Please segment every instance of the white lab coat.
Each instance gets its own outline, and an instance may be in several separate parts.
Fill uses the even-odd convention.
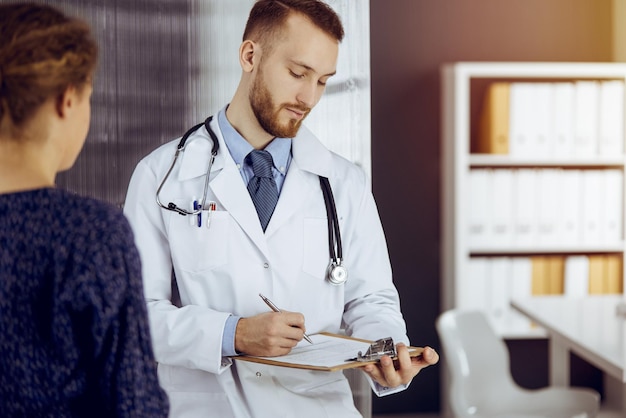
[[[354,407],[349,386],[343,374],[289,369],[231,360],[221,356],[223,328],[228,315],[252,316],[269,310],[258,295],[265,294],[282,309],[304,313],[307,333],[346,331],[350,335],[371,340],[389,336],[408,344],[405,324],[399,309],[399,300],[392,279],[385,239],[367,179],[360,168],[328,150],[304,127],[292,143],[292,160],[274,214],[264,234],[253,204],[240,174],[227,149],[215,118],[211,124],[219,139],[220,150],[211,169],[208,201],[215,201],[218,209],[211,214],[209,229],[204,215],[202,227],[190,226],[190,218],[158,207],[155,201],[155,193],[172,161],[178,140],[163,145],[141,161],[132,176],[124,210],[134,230],[142,261],[144,284],[160,381],[170,398],[172,417],[337,417],[360,416]],[[187,147],[160,193],[165,204],[171,201],[188,209],[194,198],[201,200],[211,143],[207,131],[203,126],[189,138]],[[335,286],[324,280],[329,258],[326,211],[318,175],[328,176],[335,197],[342,237],[344,261],[350,276],[344,285]],[[180,295],[180,307],[172,305],[172,270],[175,275]]]

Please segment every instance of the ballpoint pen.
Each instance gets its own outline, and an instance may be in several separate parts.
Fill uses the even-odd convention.
[[[205,223],[207,228],[211,227],[210,226],[211,216],[214,211],[215,213],[216,207],[216,203],[212,201],[207,204],[207,207],[208,205],[207,212],[208,210]]]
[[[259,295],[266,304],[275,312],[281,312],[281,310],[270,300],[266,297],[260,293],[259,294]],[[313,345],[313,341],[310,338],[305,332],[303,338],[308,342]]]
[[[201,227],[202,220],[202,216],[200,211],[197,215],[197,226],[200,227]],[[196,199],[193,202],[193,210],[196,211],[200,209],[201,209],[199,204]]]

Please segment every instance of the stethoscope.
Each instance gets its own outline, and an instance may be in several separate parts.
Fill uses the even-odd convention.
[[[211,115],[205,121],[190,128],[182,137],[177,146],[173,160],[158,188],[156,194],[156,201],[159,206],[164,209],[175,212],[183,216],[200,214],[205,207],[208,190],[210,172],[216,156],[219,150],[219,140],[210,126],[212,119]],[[203,195],[199,205],[192,210],[184,209],[171,202],[164,206],[160,199],[160,193],[177,162],[179,155],[185,151],[186,143],[189,136],[204,125],[211,138],[212,142],[211,155],[208,162],[204,186]],[[330,263],[327,269],[326,278],[332,285],[341,285],[348,279],[348,272],[342,263],[342,247],[339,224],[336,209],[335,202],[330,184],[328,178],[319,175],[320,184],[325,203],[328,222],[328,230]]]

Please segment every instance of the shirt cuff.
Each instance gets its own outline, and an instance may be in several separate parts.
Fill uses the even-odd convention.
[[[222,357],[234,356],[238,355],[235,348],[235,334],[237,325],[241,317],[231,315],[226,320],[223,332],[222,341]]]
[[[393,388],[386,387],[381,385],[377,382],[370,378],[366,373],[365,375],[368,380],[373,391],[378,397],[382,397],[403,391],[407,389],[410,383],[405,385],[401,385],[397,387]]]

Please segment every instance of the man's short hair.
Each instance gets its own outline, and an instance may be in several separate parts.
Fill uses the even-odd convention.
[[[269,50],[272,46],[272,41],[278,36],[285,22],[291,13],[299,13],[307,18],[316,26],[341,43],[344,36],[344,31],[340,18],[332,8],[322,1],[318,0],[257,0],[250,12],[243,36],[243,41],[251,40],[260,44]]]

